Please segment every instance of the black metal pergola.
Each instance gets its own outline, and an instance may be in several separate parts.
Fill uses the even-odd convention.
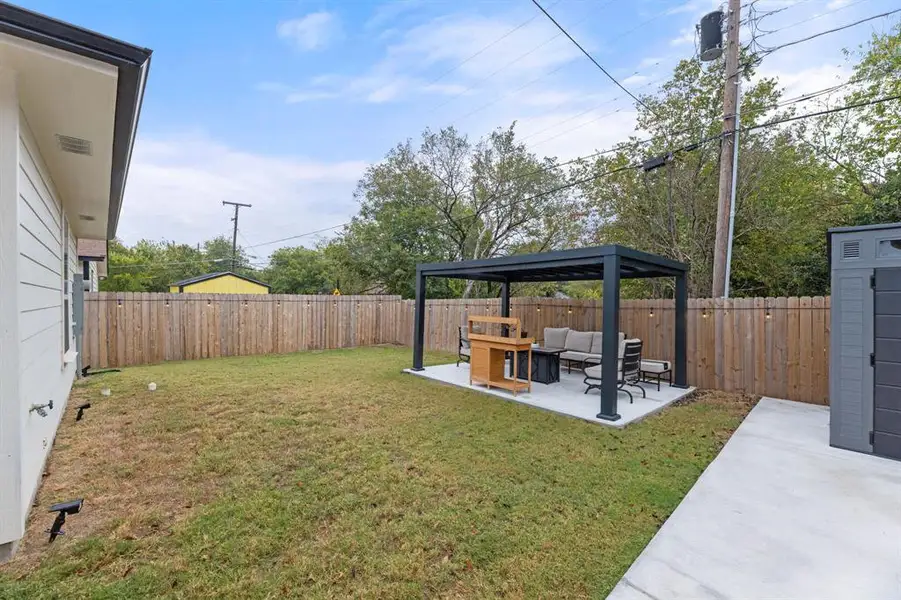
[[[602,328],[603,332],[601,402],[598,418],[614,421],[621,417],[617,412],[617,388],[620,279],[671,277],[675,278],[675,336],[674,387],[687,387],[687,285],[688,265],[659,256],[618,245],[605,245],[596,247],[448,263],[417,264],[413,356],[413,371],[423,370],[423,348],[425,320],[426,282],[428,277],[450,278],[497,282],[501,288],[501,316],[510,316],[510,284],[517,282],[539,282],[603,280],[603,305]]]

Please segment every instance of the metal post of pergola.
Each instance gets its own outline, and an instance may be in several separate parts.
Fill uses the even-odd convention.
[[[603,280],[603,304],[602,327],[603,332],[601,402],[597,418],[614,421],[620,418],[617,409],[618,390],[617,386],[620,279],[671,277],[675,278],[675,356],[673,387],[687,388],[687,310],[688,298],[687,285],[688,265],[660,256],[617,245],[595,247],[449,263],[418,264],[416,274],[416,295],[413,348],[413,370],[422,370],[425,327],[426,282],[428,277],[456,278],[500,283],[500,312],[502,316],[510,316],[510,284],[516,282],[539,282]]]

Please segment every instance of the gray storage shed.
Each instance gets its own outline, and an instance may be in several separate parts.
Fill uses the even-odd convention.
[[[831,267],[830,407],[830,445],[901,460],[901,223],[879,225],[835,228],[828,231],[829,256]]]

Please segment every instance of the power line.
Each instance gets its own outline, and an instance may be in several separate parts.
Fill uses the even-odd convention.
[[[574,39],[566,29],[562,27],[552,15],[536,0],[532,0],[533,4],[541,10],[544,14],[582,53],[616,85],[638,103],[646,108],[652,114],[657,115],[650,107],[626,88],[603,67],[578,41]]]
[[[572,116],[548,126],[542,129],[520,138],[519,142],[523,142],[528,139],[567,123],[607,105],[619,100],[623,96],[619,96],[601,103]],[[665,80],[665,78],[661,78],[647,83],[636,89],[641,89],[649,87]],[[559,107],[559,103],[552,111]],[[617,112],[622,109],[617,109]],[[608,113],[606,116],[613,113]]]
[[[795,45],[806,42],[825,35],[841,31],[870,21],[889,16],[897,13],[901,13],[901,9],[893,10],[869,17],[842,26],[827,30],[796,40],[765,49],[767,55],[778,50]]]
[[[504,93],[493,100],[450,121],[451,124],[455,124],[459,121],[467,118],[489,107],[539,81],[558,72],[570,64],[564,63],[556,68],[544,73],[522,85],[514,90]],[[444,103],[438,105],[433,111],[444,106],[457,97],[471,90],[481,83],[489,79],[501,71],[529,55],[541,47],[560,37],[562,33],[557,32],[553,37],[513,60],[491,74],[477,81]],[[624,31],[610,39],[608,43],[616,41],[655,20],[670,13],[670,8],[658,13],[632,29]],[[600,7],[602,8],[611,3],[609,1]]]
[[[202,258],[194,261],[172,261],[151,263],[135,264],[110,264],[109,269],[141,268],[148,267],[166,266],[189,265],[194,265],[201,266],[205,263],[213,263],[230,261],[231,259],[227,258],[211,259],[206,259]]]
[[[532,22],[539,16],[534,15],[510,29],[503,34],[463,60],[450,69],[444,72],[437,77],[429,81],[426,85],[428,86],[433,84],[450,74],[456,71],[464,65],[484,52]],[[551,6],[555,6],[563,0],[556,0]],[[606,3],[608,4],[614,0],[610,0]]]
[[[895,95],[810,113],[788,117],[760,124],[738,128],[739,132],[743,133],[798,120],[826,115],[900,99],[901,95]],[[624,171],[641,167],[642,163],[639,162],[610,170],[603,173],[586,177],[554,188],[529,197],[512,201],[499,208],[508,208],[518,203],[530,201],[536,199],[610,175]],[[665,154],[675,154],[681,152],[694,150],[702,145],[735,133],[735,130],[712,135],[670,150]],[[467,218],[476,218],[479,216],[474,214]]]
[[[881,98],[826,110],[789,117],[756,125],[745,127],[738,129],[742,133],[797,120],[830,114],[899,99],[901,95]],[[545,172],[584,160],[615,152],[630,144],[641,145],[669,136],[659,135],[641,140],[624,142],[612,148],[576,158],[557,164],[518,175],[510,179],[511,182],[528,176]],[[612,174],[626,170],[641,167],[641,163],[636,163],[568,183],[532,196],[510,202],[497,208],[507,208],[517,203],[533,200]],[[257,247],[279,243],[313,235],[347,226],[350,222],[258,244],[251,247]],[[684,145],[668,152],[673,154],[685,151],[691,151],[702,145],[721,138],[733,132],[718,133]],[[492,200],[500,195],[496,194],[485,200]],[[694,128],[687,128],[673,135],[687,131]],[[467,218],[477,218],[478,215],[471,215]]]
[[[247,249],[270,245],[282,242],[309,236],[343,227],[349,224],[349,222],[325,228],[279,239],[250,246]]]
[[[793,27],[811,22],[824,17],[871,0],[857,0],[843,5],[831,10],[814,15],[808,18],[799,20],[790,24],[771,30],[762,30],[765,32],[756,37],[762,38]],[[779,10],[771,11],[762,15],[758,19],[758,24],[764,18],[796,5],[794,4]]]

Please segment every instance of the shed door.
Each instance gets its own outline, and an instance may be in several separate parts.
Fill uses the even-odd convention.
[[[901,268],[881,268],[875,270],[874,321],[874,386],[873,453],[901,460]]]

